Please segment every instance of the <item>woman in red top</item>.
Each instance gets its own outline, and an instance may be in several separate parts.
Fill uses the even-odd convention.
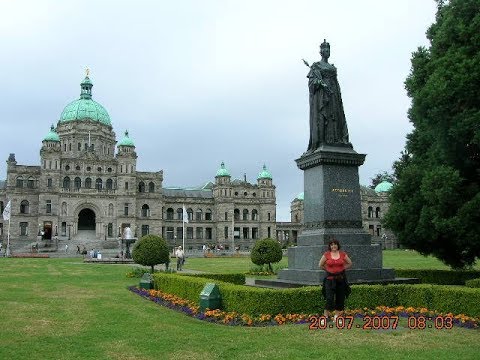
[[[329,242],[328,247],[329,251],[325,252],[321,258],[318,266],[327,273],[323,283],[323,290],[326,300],[326,306],[324,314],[328,319],[331,312],[335,309],[335,315],[334,319],[341,314],[344,308],[346,292],[348,285],[344,271],[352,266],[352,262],[346,253],[340,250],[340,245],[338,240],[334,239]]]

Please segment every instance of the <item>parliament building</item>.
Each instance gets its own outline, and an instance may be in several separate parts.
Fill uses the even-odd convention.
[[[67,105],[61,113],[60,119],[50,129],[40,145],[40,165],[32,166],[18,164],[14,152],[8,156],[6,181],[0,181],[0,211],[11,201],[10,238],[13,249],[20,249],[40,240],[40,246],[56,240],[66,243],[79,244],[80,240],[93,241],[111,248],[116,247],[125,227],[130,227],[137,238],[147,234],[161,235],[170,246],[180,245],[184,237],[187,249],[201,249],[204,244],[220,246],[226,249],[239,247],[244,250],[250,249],[257,239],[276,236],[276,194],[271,175],[266,166],[260,167],[256,183],[232,178],[225,164],[221,163],[213,181],[209,181],[202,186],[189,188],[169,188],[163,186],[163,171],[147,172],[137,170],[137,156],[134,143],[127,130],[118,142],[108,113],[102,105],[92,99],[92,83],[87,74],[81,85],[80,98]],[[0,218],[0,241],[6,242],[8,222]],[[188,214],[188,223],[184,223],[183,206]]]

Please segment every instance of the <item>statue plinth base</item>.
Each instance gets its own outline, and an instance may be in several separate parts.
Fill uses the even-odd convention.
[[[327,244],[333,237],[339,241],[343,250],[348,253],[353,263],[353,268],[347,271],[349,282],[394,279],[393,269],[383,269],[382,252],[381,246],[377,244],[371,244],[371,236],[363,229],[362,222],[361,203],[358,167],[363,164],[366,155],[357,153],[349,146],[329,146],[325,145],[313,152],[307,152],[296,160],[298,167],[304,171],[304,229],[297,241],[298,246],[288,249],[288,269],[284,269],[279,272],[278,279],[310,283],[322,283],[325,271],[319,269],[318,264],[321,257],[327,249]]]

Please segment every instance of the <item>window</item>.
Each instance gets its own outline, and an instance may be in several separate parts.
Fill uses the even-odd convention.
[[[203,239],[203,228],[201,227],[197,227],[196,230],[196,239]]]
[[[67,204],[68,203],[64,202],[62,204],[61,210],[62,216],[66,216],[67,214]]]
[[[271,227],[268,227],[267,230],[267,237],[270,238],[271,238]]]
[[[91,171],[91,167],[89,166],[88,165],[86,169],[89,173]]]
[[[189,239],[193,239],[193,227],[187,227],[186,232],[186,238]]]
[[[142,207],[141,212],[141,216],[144,217],[149,217],[150,215],[150,210],[148,205],[146,204],[145,203]]]
[[[174,220],[174,210],[172,208],[168,208],[166,212],[166,220]]]
[[[144,193],[145,191],[145,184],[143,181],[139,183],[138,188],[138,192],[140,193]]]
[[[142,237],[149,234],[149,225],[145,225],[145,224],[141,226],[141,235]]]
[[[177,211],[177,220],[183,220],[183,212],[182,208],[178,208]]]
[[[248,239],[249,237],[249,228],[243,228],[243,239]]]
[[[21,188],[23,188],[23,179],[21,178],[17,178],[16,183],[16,187]]]
[[[113,237],[113,224],[111,223],[108,224],[107,232],[107,236],[109,237]]]
[[[201,209],[197,209],[196,214],[196,219],[197,221],[201,221],[202,219],[202,211]]]
[[[234,221],[239,221],[240,219],[240,210],[238,209],[234,209]]]
[[[225,212],[224,215],[224,220],[227,221],[228,219],[228,212]]]
[[[155,191],[155,184],[152,182],[150,182],[149,185],[149,192],[152,193]]]
[[[69,177],[65,177],[63,180],[63,188],[65,189],[69,189],[70,187],[70,179]]]
[[[112,168],[110,166],[107,170],[108,173],[111,173],[112,172]]]
[[[68,165],[66,165],[65,168],[66,171],[69,171],[70,170],[70,166]]]
[[[35,182],[33,178],[29,178],[27,181],[27,188],[31,189],[35,188],[34,187]]]
[[[102,168],[101,167],[97,167],[97,170],[98,172],[102,172]]]
[[[62,222],[61,225],[61,236],[66,236],[66,229],[67,227],[66,222]]]
[[[76,167],[77,172],[78,171],[80,171],[80,167],[78,164]]]
[[[224,238],[227,239],[228,239],[228,226],[225,226],[224,229]]]
[[[85,188],[90,189],[92,186],[92,182],[91,178],[86,178],[85,181]]]
[[[187,211],[187,217],[189,221],[192,221],[193,219],[193,210],[190,208],[189,208],[185,211]]]
[[[103,182],[101,178],[97,178],[96,181],[96,182],[95,186],[97,190],[101,190],[102,188]]]
[[[106,184],[106,189],[108,190],[112,190],[113,188],[113,180],[111,179],[107,179]]]
[[[255,208],[253,211],[252,209],[252,220],[254,221],[258,221],[259,219],[258,212]]]
[[[268,221],[271,221],[271,214],[272,213],[268,212],[267,217],[268,217]]]
[[[378,218],[380,217],[380,211],[381,211],[380,207],[376,207],[375,213],[375,217]]]
[[[127,182],[125,182],[125,190],[128,190],[129,188],[129,183]]]
[[[50,188],[52,187],[52,180],[53,179],[49,178],[47,180],[47,187]]]
[[[77,146],[77,150],[80,151],[81,151],[81,143],[78,143]]]
[[[252,239],[257,239],[258,237],[258,228],[252,228]]]
[[[28,223],[26,222],[20,222],[19,227],[20,225],[20,235],[23,236],[27,236],[28,234]]]
[[[51,200],[46,200],[46,212],[47,214],[51,214],[52,210],[52,205]]]
[[[205,239],[210,240],[212,239],[212,228],[208,227],[205,230]]]
[[[129,210],[129,205],[130,204],[126,203],[124,205],[124,215],[127,216],[128,216]]]
[[[23,214],[28,214],[29,212],[29,202],[26,200],[22,200],[20,206],[20,213]]]
[[[3,213],[4,209],[4,205],[3,201],[0,201],[0,213],[4,214]]]
[[[368,208],[368,218],[372,218],[373,216],[373,209],[370,205]]]
[[[205,220],[207,221],[211,221],[212,219],[212,213],[210,209],[207,209],[205,213]]]
[[[174,228],[172,227],[167,227],[166,236],[166,238],[170,240],[174,239]]]
[[[248,221],[249,217],[249,213],[248,209],[244,209],[243,211],[243,215],[242,220],[247,221]]]
[[[0,223],[0,236],[3,236],[3,232],[4,234],[3,229],[3,223]]]
[[[76,189],[80,189],[81,187],[81,179],[78,177],[77,176],[74,180],[74,188]]]
[[[177,227],[176,230],[176,238],[179,239],[183,239],[183,228],[181,227]]]
[[[240,227],[234,227],[234,239],[240,239]]]
[[[379,224],[376,228],[376,236],[381,236],[381,227]]]

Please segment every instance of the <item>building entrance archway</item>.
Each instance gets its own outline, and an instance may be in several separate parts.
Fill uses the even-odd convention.
[[[96,222],[96,216],[94,211],[90,209],[86,208],[82,209],[79,213],[78,220],[78,230],[95,230]]]

